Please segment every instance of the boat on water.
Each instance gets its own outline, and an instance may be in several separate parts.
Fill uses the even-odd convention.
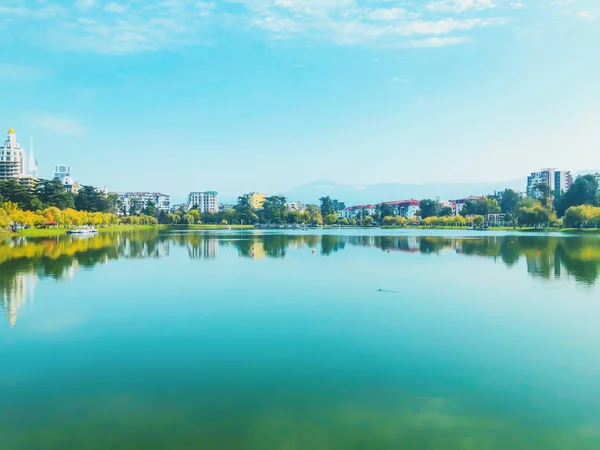
[[[81,226],[83,227],[78,227],[71,229],[67,230],[67,234],[81,235],[92,234],[98,233],[98,230],[90,226]]]

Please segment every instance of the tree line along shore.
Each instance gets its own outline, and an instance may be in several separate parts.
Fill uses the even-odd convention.
[[[357,217],[343,218],[339,216],[330,197],[319,198],[319,205],[308,205],[304,211],[289,211],[285,196],[268,196],[260,209],[252,208],[248,194],[241,196],[233,207],[214,213],[200,212],[199,208],[183,209],[173,212],[159,211],[151,201],[144,208],[132,207],[129,215],[116,214],[120,210],[117,197],[97,192],[92,186],[85,186],[75,195],[66,191],[59,180],[41,180],[33,191],[13,181],[0,182],[0,231],[34,235],[59,234],[70,228],[85,225],[106,229],[131,228],[141,226],[182,226],[203,229],[236,228],[302,226],[360,226],[450,228],[481,227],[489,224],[488,218],[492,215],[503,214],[503,229],[594,229],[600,227],[600,198],[598,194],[598,183],[593,176],[578,177],[567,192],[555,196],[542,184],[535,198],[523,198],[511,189],[496,195],[467,201],[458,215],[435,199],[420,200],[419,210],[413,219],[394,214],[393,206],[383,203],[369,214],[359,209]]]

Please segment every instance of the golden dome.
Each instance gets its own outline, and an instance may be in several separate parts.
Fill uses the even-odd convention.
[[[10,127],[8,131],[9,134],[15,134],[15,131],[13,127]]]

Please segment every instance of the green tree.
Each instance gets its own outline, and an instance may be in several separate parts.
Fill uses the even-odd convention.
[[[287,205],[286,207],[287,199],[283,196],[272,196],[266,198],[262,208],[262,212],[263,218],[265,222],[274,224],[279,225],[286,223],[287,215]]]
[[[461,210],[461,214],[465,216],[472,215],[480,215],[485,217],[489,214],[496,214],[500,212],[500,207],[497,200],[495,198],[487,197],[482,198],[474,201],[470,200],[465,202],[463,209]]]
[[[141,208],[140,202],[136,197],[132,197],[129,201],[129,215],[136,215],[140,212],[140,208]]]
[[[319,199],[320,203],[320,209],[322,217],[326,217],[326,216],[331,214],[335,214],[335,208],[332,199],[328,196]]]
[[[453,215],[453,210],[451,207],[447,206],[445,207],[441,207],[438,212],[438,216],[443,217],[449,217]]]
[[[587,220],[587,216],[584,207],[580,206],[572,206],[565,211],[564,218],[564,222],[566,226],[571,227],[583,228]]]
[[[518,193],[511,189],[507,189],[501,194],[501,199],[499,204],[501,212],[505,214],[514,214],[515,211],[521,199]]]
[[[61,181],[56,178],[52,180],[39,180],[38,184],[36,187],[36,195],[43,204],[49,206],[54,206],[62,210],[65,209],[74,207],[74,196],[65,190]]]
[[[250,196],[246,194],[239,197],[237,204],[234,208],[236,212],[236,221],[245,224],[251,224],[257,222],[258,218],[255,212],[250,203]]]
[[[560,199],[557,206],[557,213],[561,218],[569,208],[574,206],[587,205],[597,206],[599,204],[598,195],[597,197],[599,187],[598,182],[593,175],[587,175],[577,178],[571,187]]]
[[[307,208],[306,212],[308,213],[308,219],[309,217],[308,223],[311,225],[318,225],[322,224],[322,216],[319,208],[315,205],[308,205]]]
[[[20,184],[15,180],[8,180],[0,183],[0,194],[6,202],[7,201],[18,204],[20,208],[27,210],[36,209],[36,205],[33,199],[37,199],[33,192],[26,187]]]
[[[373,217],[369,216],[368,216],[364,218],[361,223],[364,226],[372,226],[374,222],[374,221]]]
[[[547,208],[550,204],[551,190],[549,185],[545,183],[538,183],[534,188],[534,197],[538,199],[542,206],[542,207]]]
[[[92,186],[82,186],[75,198],[75,208],[80,211],[97,212],[105,212],[109,210],[109,206],[106,197]]]
[[[429,217],[433,217],[438,215],[439,209],[439,203],[435,200],[429,199],[425,199],[420,201],[420,212],[419,217],[425,219]]]
[[[151,216],[155,216],[156,214],[156,209],[155,202],[152,200],[148,200],[146,204],[146,207],[142,210],[142,214],[148,215]]]
[[[300,213],[296,211],[289,211],[291,212],[287,212],[287,223],[290,224],[294,225],[299,223],[299,221]]]
[[[338,216],[335,214],[328,214],[324,219],[326,225],[331,225],[335,224],[338,220]]]
[[[382,219],[389,216],[394,216],[394,209],[391,205],[383,203],[378,206],[377,210],[378,216],[380,220],[384,220]]]
[[[542,206],[541,202],[536,202],[531,206],[523,206],[518,208],[518,221],[520,226],[528,225],[537,228],[542,225],[555,221],[555,217],[549,209]]]

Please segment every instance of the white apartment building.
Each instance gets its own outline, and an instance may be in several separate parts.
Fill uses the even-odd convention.
[[[65,178],[70,177],[71,177],[71,167],[68,165],[56,165],[55,168],[54,174],[54,178],[58,179],[65,184],[64,182]]]
[[[8,135],[3,147],[0,147],[0,181],[5,181],[13,179],[27,185],[32,185],[36,182],[38,174],[38,165],[33,154],[33,148],[31,147],[28,157],[24,148],[17,142],[15,130],[11,127],[8,131]]]
[[[204,192],[191,192],[188,197],[187,209],[188,211],[192,209],[196,208],[202,213],[208,212],[209,213],[217,213],[219,210],[218,197],[218,193],[215,191],[206,191]]]
[[[161,193],[139,192],[118,193],[119,202],[122,204],[121,210],[117,213],[130,215],[132,204],[137,203],[136,213],[147,207],[149,201],[153,202],[157,210],[167,212],[170,210],[170,196]]]
[[[539,196],[539,191],[537,188],[538,185],[543,184],[547,185],[550,189],[551,195],[558,196],[567,191],[573,183],[573,178],[570,171],[563,171],[555,169],[544,169],[540,171],[531,173],[527,180],[527,197],[538,198]]]
[[[293,212],[303,212],[307,209],[305,203],[298,201],[294,202],[290,202],[286,204],[288,211]]]

